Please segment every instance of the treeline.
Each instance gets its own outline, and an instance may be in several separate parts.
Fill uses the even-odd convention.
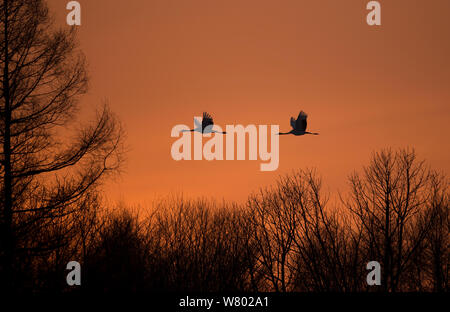
[[[121,205],[113,210],[104,208],[97,192],[90,193],[65,216],[53,220],[39,233],[32,233],[28,239],[39,247],[51,237],[56,243],[51,251],[34,254],[30,251],[16,259],[15,286],[20,290],[36,292],[96,292],[201,291],[245,291],[360,292],[449,291],[449,207],[448,178],[443,174],[433,171],[410,150],[384,150],[374,154],[369,165],[349,176],[348,191],[331,200],[329,194],[323,191],[321,179],[314,170],[300,170],[279,179],[275,185],[251,195],[245,205],[218,203],[206,200],[187,200],[179,197],[163,201],[144,214]],[[82,285],[69,287],[66,283],[66,264],[73,259],[81,263]],[[377,260],[381,265],[382,286],[368,286],[366,263]]]
[[[137,214],[125,206],[112,210],[101,198],[101,185],[120,170],[125,158],[125,135],[120,122],[106,105],[99,109],[95,119],[87,124],[76,118],[80,108],[80,97],[89,90],[86,61],[77,44],[75,30],[55,28],[45,0],[7,0],[0,2],[0,292],[59,292],[234,291],[448,291],[449,180],[446,176],[430,169],[409,150],[395,152],[387,150],[374,154],[370,164],[360,172],[349,176],[349,190],[333,200],[322,190],[320,177],[313,171],[301,170],[281,178],[275,185],[250,196],[246,204],[239,205],[199,200],[172,199],[157,204],[145,215]],[[382,269],[382,285],[369,287],[366,283],[366,264],[370,261],[379,261]],[[67,263],[77,260],[81,265],[81,286],[67,286]]]

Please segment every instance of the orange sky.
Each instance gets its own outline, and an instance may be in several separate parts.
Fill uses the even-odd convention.
[[[109,199],[122,199],[130,203],[150,203],[154,197],[181,192],[190,196],[204,196],[241,201],[252,191],[272,183],[276,177],[297,168],[317,167],[330,191],[344,188],[347,175],[367,163],[372,151],[384,147],[415,147],[420,157],[427,159],[434,168],[450,172],[450,150],[448,140],[450,132],[450,0],[382,0],[382,27],[369,27],[366,23],[366,0],[269,0],[94,0],[80,0],[82,8],[82,24],[79,28],[80,46],[88,58],[91,81],[89,94],[83,98],[82,105],[94,107],[107,98],[113,110],[121,119],[127,131],[129,152],[125,172],[118,181],[107,185]],[[301,109],[309,114],[309,130],[321,132],[319,136],[280,136],[280,166],[275,172],[259,172],[260,161],[174,161],[169,153],[175,138],[170,137],[171,128],[177,124],[193,125],[192,118],[208,110],[218,124],[279,124],[282,131],[290,131],[289,118],[297,115]],[[50,0],[50,7],[58,23],[65,23],[66,0]]]

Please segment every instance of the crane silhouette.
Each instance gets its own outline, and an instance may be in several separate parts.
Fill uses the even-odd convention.
[[[214,130],[213,129],[214,124],[212,116],[208,113],[207,112],[203,112],[202,122],[201,123],[196,119],[194,118],[195,127],[194,129],[186,130],[181,130],[181,132],[199,132],[203,134],[206,133],[215,133],[226,134],[226,132],[222,132]]]
[[[306,132],[307,124],[307,115],[305,112],[301,111],[300,112],[296,120],[292,116],[290,120],[291,127],[294,128],[290,131],[285,133],[278,133],[279,135],[283,135],[292,134],[298,136],[307,134],[318,135],[319,133]]]

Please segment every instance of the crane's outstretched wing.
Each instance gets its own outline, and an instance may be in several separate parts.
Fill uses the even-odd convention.
[[[195,128],[199,128],[202,127],[202,124],[198,119],[194,118],[194,120]]]
[[[302,111],[299,114],[295,124],[295,129],[301,131],[305,131],[307,126],[307,114]]]
[[[290,124],[293,129],[295,129],[296,125],[296,121],[293,116],[292,118],[291,116],[290,120]]]
[[[211,115],[206,112],[203,113],[202,126],[202,131],[205,131],[205,128],[209,126],[212,129],[213,124],[214,126],[213,120],[211,116]]]

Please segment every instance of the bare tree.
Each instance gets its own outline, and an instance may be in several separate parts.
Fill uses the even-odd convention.
[[[426,205],[422,212],[418,215],[414,231],[415,233],[426,232],[427,234],[421,246],[416,251],[409,267],[407,284],[409,285],[409,291],[432,291],[441,292],[449,290],[449,269],[450,259],[449,238],[450,228],[449,197],[448,190],[449,180],[443,175],[432,171],[431,176],[428,200]]]
[[[184,199],[175,199],[160,202],[152,220],[149,241],[151,245],[151,267],[154,279],[159,279],[161,288],[171,290],[209,291],[225,291],[248,290],[258,284],[257,278],[254,274],[253,265],[252,242],[249,238],[251,229],[247,227],[245,212],[237,206],[229,205],[221,205],[203,200],[192,201]]]
[[[41,0],[2,0],[0,7],[0,86],[1,205],[1,278],[5,287],[11,289],[17,257],[48,252],[64,244],[59,235],[48,235],[40,239],[40,232],[56,221],[61,221],[77,207],[76,203],[99,183],[104,175],[116,170],[121,162],[121,148],[122,132],[118,123],[106,106],[99,113],[95,122],[83,127],[74,122],[80,96],[87,91],[87,78],[84,57],[76,48],[74,31],[54,30],[45,2]]]
[[[423,248],[425,240],[429,237],[437,213],[430,213],[429,207],[433,200],[437,185],[436,177],[423,161],[418,161],[414,150],[405,149],[397,152],[387,149],[380,152],[374,153],[370,165],[364,168],[363,174],[354,173],[350,178],[351,195],[345,204],[353,214],[357,224],[362,230],[366,261],[378,260],[382,265],[382,287],[384,291],[398,291],[407,284],[404,280],[415,263],[414,259],[418,259],[423,256]]]
[[[294,259],[293,255],[294,241],[296,228],[298,203],[291,197],[285,193],[291,188],[286,188],[287,180],[280,180],[275,188],[270,188],[262,190],[258,193],[250,196],[247,205],[250,212],[249,214],[254,235],[253,239],[256,245],[257,252],[256,256],[258,261],[258,270],[263,274],[267,287],[266,291],[269,290],[285,292],[291,290],[294,274],[289,268],[293,263]]]
[[[259,194],[251,196],[248,203],[249,215],[253,229],[255,245],[257,249],[256,257],[258,261],[258,269],[262,272],[269,288],[265,290],[279,291],[356,291],[360,285],[358,279],[361,275],[358,265],[359,236],[354,233],[346,223],[345,216],[341,214],[337,207],[327,208],[328,196],[324,195],[321,189],[322,183],[315,170],[298,170],[292,174],[280,178],[275,187],[261,190]]]

